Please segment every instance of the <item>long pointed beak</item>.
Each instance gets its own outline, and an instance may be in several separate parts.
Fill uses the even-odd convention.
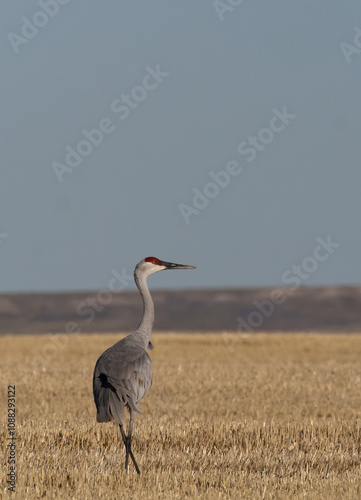
[[[169,263],[169,262],[162,261],[162,266],[163,264],[166,268],[167,269],[195,269],[196,267],[194,266],[177,264],[173,263]]]

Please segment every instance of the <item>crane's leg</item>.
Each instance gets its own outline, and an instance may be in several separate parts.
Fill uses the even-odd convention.
[[[128,432],[126,448],[126,462],[125,466],[127,474],[129,471],[129,454],[131,457],[135,467],[138,474],[140,474],[140,471],[133,454],[131,448],[132,429],[133,427],[133,416],[131,411],[130,414],[130,418]]]
[[[130,423],[129,428],[128,436],[126,436],[122,425],[119,424],[120,429],[122,437],[122,439],[126,449],[126,461],[125,463],[126,473],[129,473],[129,454],[135,466],[137,473],[140,474],[140,471],[138,466],[131,449],[131,438],[132,426]]]

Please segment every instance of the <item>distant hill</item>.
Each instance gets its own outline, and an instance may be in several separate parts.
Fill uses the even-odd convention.
[[[361,287],[340,287],[297,288],[297,290],[264,288],[242,289],[195,290],[169,291],[165,290],[152,292],[156,313],[155,330],[192,331],[260,331],[333,331],[337,332],[350,331],[361,331]],[[66,327],[69,331],[76,330],[87,332],[133,331],[139,323],[142,312],[142,304],[138,292],[123,291],[116,293],[83,292],[67,293],[0,294],[0,334],[13,333],[65,332]]]

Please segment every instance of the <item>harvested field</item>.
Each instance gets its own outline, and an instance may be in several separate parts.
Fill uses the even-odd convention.
[[[119,339],[121,335],[26,336],[0,337],[2,390],[1,395],[1,441],[7,442],[7,385],[16,385],[16,498],[59,498],[68,499],[121,498],[154,499],[165,498],[320,499],[357,499],[361,497],[361,337],[357,335],[299,334],[187,334],[164,333],[152,335],[155,348],[151,353],[154,373],[153,387],[140,406],[145,414],[137,416],[133,437],[133,451],[143,475],[137,476],[131,463],[129,477],[124,474],[125,453],[118,428],[114,423],[98,424],[95,419],[95,408],[92,398],[92,373],[97,356]],[[0,496],[6,498],[7,449],[3,459]]]

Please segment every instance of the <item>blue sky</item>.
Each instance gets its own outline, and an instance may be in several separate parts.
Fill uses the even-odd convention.
[[[150,279],[152,288],[286,286],[284,274],[302,267],[301,285],[360,284],[361,210],[360,128],[361,12],[359,1],[329,2],[234,1],[136,1],[57,0],[5,2],[0,21],[1,37],[2,87],[0,260],[1,270],[0,291],[21,291],[102,289],[109,282],[113,268],[131,274],[136,263],[148,254],[170,261],[198,266],[196,272],[162,273]],[[324,260],[317,260],[319,239],[330,237],[335,246]]]

